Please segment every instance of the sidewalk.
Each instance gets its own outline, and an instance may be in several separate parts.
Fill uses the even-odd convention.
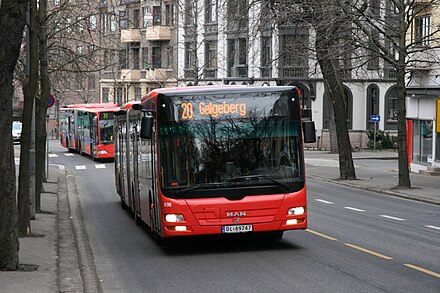
[[[17,271],[0,271],[0,292],[9,293],[33,292],[37,293],[66,292],[84,292],[81,277],[69,206],[67,201],[66,176],[64,168],[50,164],[48,182],[44,184],[44,191],[41,195],[41,208],[44,213],[37,213],[31,223],[32,237],[20,238],[19,259],[21,270]]]
[[[331,154],[327,151],[305,151],[306,167],[306,171],[307,177],[314,178],[330,182],[362,189],[374,191],[394,196],[402,197],[440,205],[440,177],[423,175],[414,173],[410,173],[411,189],[396,189],[398,182],[398,157],[397,152],[383,151],[367,151],[353,152],[353,157],[357,180],[338,180],[340,175],[339,170],[338,154]]]

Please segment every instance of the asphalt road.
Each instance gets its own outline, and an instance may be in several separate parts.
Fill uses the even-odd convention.
[[[308,180],[309,208],[309,230],[286,232],[282,241],[271,241],[258,238],[190,238],[176,241],[165,247],[156,246],[148,230],[135,225],[132,215],[121,209],[114,185],[113,164],[94,162],[89,158],[69,153],[53,144],[50,162],[65,165],[76,187],[74,191],[69,191],[69,196],[76,194],[81,206],[82,220],[90,247],[92,260],[99,282],[98,291],[105,292],[424,292],[440,292],[440,231],[432,227],[440,227],[440,207],[344,187],[315,180]]]

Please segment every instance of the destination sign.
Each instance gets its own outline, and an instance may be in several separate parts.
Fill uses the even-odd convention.
[[[181,114],[181,119],[183,120],[194,119],[194,110],[197,110],[198,115],[207,116],[211,116],[215,118],[225,115],[238,115],[244,118],[247,114],[247,110],[246,103],[228,103],[224,101],[220,103],[206,102],[200,102],[195,104],[195,105],[191,102],[185,102],[181,104],[182,111]]]

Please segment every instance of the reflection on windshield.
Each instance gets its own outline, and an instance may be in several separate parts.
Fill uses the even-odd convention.
[[[301,162],[301,142],[299,117],[294,117],[288,104],[291,98],[283,95],[280,99],[279,95],[261,97],[265,101],[260,103],[256,98],[245,100],[239,104],[246,104],[247,114],[244,118],[238,110],[236,115],[221,115],[204,117],[193,108],[193,117],[206,119],[168,119],[160,122],[159,135],[161,166],[161,186],[164,192],[172,195],[181,192],[187,196],[191,190],[242,187],[259,185],[264,186],[274,186],[274,192],[285,192],[293,182],[299,182],[305,180]],[[181,100],[176,100],[168,105],[174,112],[180,105]],[[195,100],[193,104],[202,103]]]
[[[100,134],[101,144],[106,144],[113,143],[113,127],[114,123],[113,120],[107,120],[101,119],[100,122]]]

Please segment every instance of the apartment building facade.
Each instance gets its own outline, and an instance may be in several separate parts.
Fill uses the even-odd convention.
[[[301,90],[303,107],[311,109],[317,130],[318,141],[315,147],[326,148],[330,147],[329,128],[331,117],[331,104],[313,51],[314,29],[305,22],[287,20],[288,16],[273,11],[262,1],[252,2],[248,0],[113,0],[103,0],[100,4],[100,20],[102,29],[114,35],[114,47],[103,57],[114,63],[101,72],[100,87],[101,101],[121,103],[139,99],[151,89],[166,86],[184,86],[218,84],[241,84],[253,86],[276,85],[295,85]],[[397,133],[397,101],[394,69],[381,59],[370,57],[369,61],[360,69],[349,68],[344,73],[344,86],[347,109],[347,122],[353,147],[366,148],[368,142],[367,131],[375,126],[393,134]],[[388,21],[394,21],[393,9],[387,1],[372,1],[384,9],[371,9],[371,13]],[[383,119],[377,124],[370,121],[371,115],[380,115]],[[291,1],[284,1],[288,9],[298,9]]]
[[[416,10],[411,32],[407,37],[408,41],[413,44],[412,49],[411,61],[408,66],[407,85],[406,89],[407,93],[407,116],[409,128],[408,139],[408,143],[410,154],[410,167],[412,172],[420,173],[433,173],[440,168],[440,64],[440,32],[438,28],[440,23],[440,7],[439,3],[432,3],[429,1],[418,0],[414,9]]]

